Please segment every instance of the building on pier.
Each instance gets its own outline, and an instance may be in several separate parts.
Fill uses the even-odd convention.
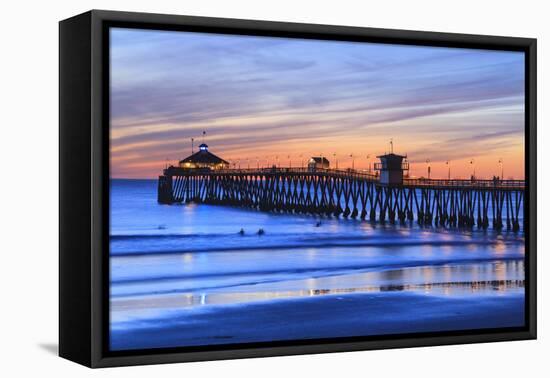
[[[204,169],[213,170],[228,169],[230,164],[228,162],[221,158],[208,151],[208,146],[204,143],[199,146],[199,151],[180,161],[179,163],[179,167],[185,169]]]
[[[378,156],[376,157],[380,159],[380,163],[375,163],[375,170],[380,172],[380,183],[384,184],[397,185],[401,185],[403,182],[403,177],[405,176],[405,172],[408,172],[409,168],[409,163],[405,160],[406,156],[399,155],[392,153],[387,154]]]
[[[329,169],[330,165],[330,164],[329,160],[324,157],[311,157],[308,162],[308,168],[310,171],[318,169]]]

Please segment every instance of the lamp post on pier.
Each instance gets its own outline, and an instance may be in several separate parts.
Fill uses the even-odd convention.
[[[431,175],[431,170],[430,159],[426,159],[427,167],[427,171],[428,179],[430,179]]]
[[[371,169],[370,154],[367,154],[367,161],[368,167],[368,171],[369,175],[371,173]]]
[[[354,155],[352,154],[350,154],[350,156],[352,159],[352,170],[354,170]]]
[[[451,178],[451,174],[450,161],[446,161],[445,165],[446,164],[448,168],[448,180],[452,179]]]
[[[500,166],[501,174],[501,180],[504,180],[503,165],[503,158],[499,158],[499,162],[498,160]]]

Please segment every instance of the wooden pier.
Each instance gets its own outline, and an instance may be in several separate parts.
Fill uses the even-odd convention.
[[[168,167],[158,179],[158,202],[164,204],[191,202],[254,208],[264,211],[358,218],[380,223],[403,224],[415,222],[423,226],[431,225],[452,228],[490,228],[517,231],[523,228],[523,205],[525,193],[525,182],[521,180],[444,180],[403,178],[402,184],[382,184],[378,176],[367,172],[351,170],[288,168],[206,170],[188,170],[177,167]]]

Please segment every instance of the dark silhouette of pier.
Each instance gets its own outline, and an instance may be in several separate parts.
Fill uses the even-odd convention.
[[[293,168],[230,169],[218,170],[183,169],[179,167],[168,167],[158,179],[158,202],[164,204],[191,202],[252,208],[264,211],[358,218],[380,223],[403,224],[415,222],[424,226],[432,225],[453,228],[489,228],[519,231],[522,226],[525,185],[524,180],[486,180],[472,179],[468,180],[408,178],[404,177],[400,183],[383,183],[379,176],[371,173],[353,170]]]

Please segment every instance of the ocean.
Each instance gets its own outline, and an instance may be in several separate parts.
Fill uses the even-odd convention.
[[[523,233],[470,230],[448,230],[444,228],[372,224],[367,221],[306,215],[265,213],[256,210],[200,204],[163,205],[157,204],[157,181],[112,179],[111,184],[110,249],[110,347],[112,351],[123,350],[331,338],[524,326],[524,266],[525,242]]]

